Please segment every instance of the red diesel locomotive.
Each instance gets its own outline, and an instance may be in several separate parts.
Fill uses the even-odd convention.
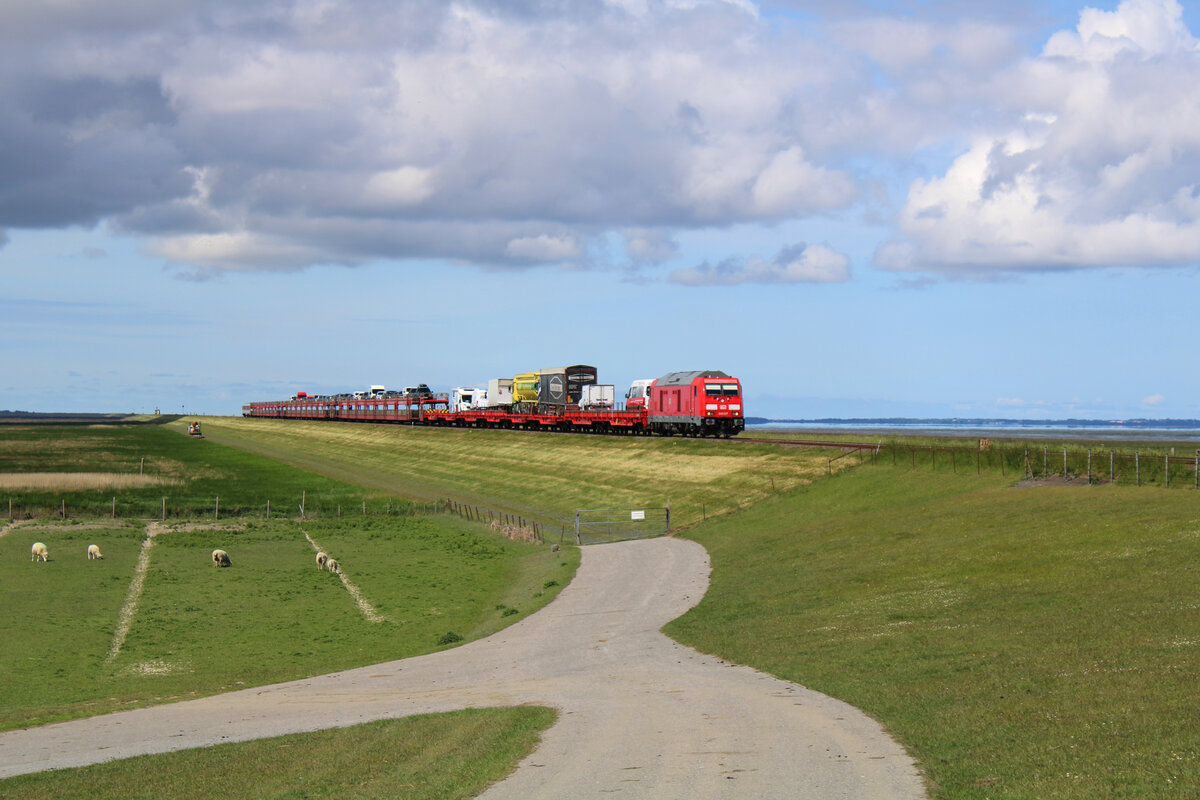
[[[721,371],[672,372],[653,382],[649,389],[647,423],[651,432],[667,435],[675,434],[730,437],[744,430],[744,421],[740,382]]]

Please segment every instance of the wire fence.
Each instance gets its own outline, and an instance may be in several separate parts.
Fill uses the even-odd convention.
[[[1137,449],[1108,449],[1066,444],[1045,444],[1041,446],[981,439],[977,442],[936,445],[895,442],[861,443],[822,443],[818,446],[840,449],[840,453],[827,458],[827,471],[830,475],[848,461],[861,464],[888,465],[913,471],[949,472],[957,474],[989,474],[998,471],[1003,475],[1027,480],[1056,481],[1094,485],[1107,483],[1125,485],[1200,489],[1200,449],[1185,454],[1176,452],[1177,447]]]
[[[7,516],[9,520],[86,518],[91,519],[214,520],[240,518],[313,520],[355,516],[409,516],[436,513],[442,510],[440,502],[417,503],[396,499],[378,499],[349,502],[302,493],[299,497],[255,502],[214,496],[209,498],[193,497],[176,498],[167,496],[151,500],[144,497],[124,497],[117,495],[102,498],[72,495],[48,503],[43,496],[28,498],[17,495],[7,498]]]
[[[493,531],[498,532],[515,541],[544,542],[544,526],[536,520],[513,513],[494,510],[445,498],[439,505],[439,510],[456,515],[466,520],[488,524]]]

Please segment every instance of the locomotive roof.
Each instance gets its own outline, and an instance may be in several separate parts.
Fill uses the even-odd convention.
[[[732,377],[721,371],[691,371],[670,373],[658,379],[656,385],[661,386],[689,385],[697,378],[729,378]]]

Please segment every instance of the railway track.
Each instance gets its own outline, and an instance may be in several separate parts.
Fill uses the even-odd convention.
[[[763,444],[773,444],[803,447],[834,448],[853,451],[876,451],[881,445],[877,443],[845,442],[814,440],[778,439],[739,436],[724,441]]]

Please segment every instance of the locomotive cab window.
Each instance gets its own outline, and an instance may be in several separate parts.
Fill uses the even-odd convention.
[[[719,384],[713,383],[711,384],[706,384],[706,396],[713,397],[734,397],[738,396],[738,386],[735,384]]]

